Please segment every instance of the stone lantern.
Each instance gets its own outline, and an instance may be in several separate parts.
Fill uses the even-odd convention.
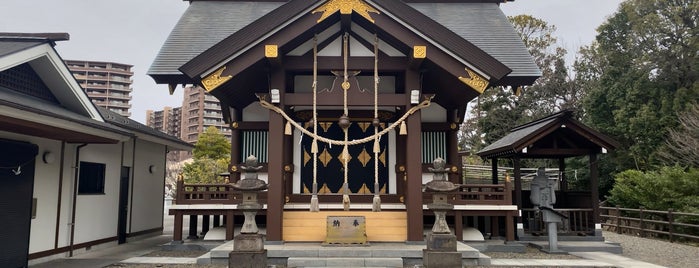
[[[244,223],[240,234],[234,237],[234,249],[229,255],[229,267],[247,267],[251,268],[256,267],[267,267],[267,251],[264,247],[264,240],[258,229],[255,219],[258,210],[262,209],[263,205],[258,203],[257,197],[259,192],[266,190],[269,187],[265,181],[258,179],[258,172],[262,167],[255,156],[252,155],[246,158],[245,164],[240,167],[245,173],[244,179],[238,181],[231,187],[243,193],[243,201],[237,208],[243,211],[244,217]]]
[[[451,233],[446,221],[446,213],[454,208],[453,204],[448,204],[448,195],[458,190],[460,186],[454,184],[445,178],[448,172],[445,159],[438,158],[433,161],[433,167],[428,169],[433,175],[433,180],[427,183],[424,191],[433,193],[433,202],[427,205],[428,209],[432,210],[436,217],[434,225],[431,231],[427,236],[427,249],[423,251],[423,261],[426,268],[435,267],[445,268],[452,267],[462,267],[462,259],[461,254],[457,250],[456,236]]]

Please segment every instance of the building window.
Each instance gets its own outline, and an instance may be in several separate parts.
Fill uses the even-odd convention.
[[[447,151],[446,142],[446,132],[422,132],[421,138],[422,142],[422,163],[431,164],[438,156],[446,160],[447,160],[446,151]]]
[[[105,176],[106,165],[102,163],[97,163],[80,161],[79,172],[78,194],[104,194]]]

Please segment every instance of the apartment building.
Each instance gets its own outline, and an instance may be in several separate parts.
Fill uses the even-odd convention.
[[[229,141],[231,137],[231,132],[230,128],[223,120],[220,103],[215,97],[207,93],[201,87],[191,86],[187,85],[183,91],[183,103],[181,107],[165,107],[161,110],[156,111],[152,110],[147,110],[146,115],[146,125],[166,133],[177,137],[189,143],[194,144],[196,143],[200,134],[208,127],[213,126],[217,128]],[[177,152],[176,161],[184,160],[191,157],[191,152]]]
[[[213,96],[209,94],[201,87],[188,85],[184,89],[184,95],[182,108],[181,131],[180,139],[193,144],[197,142],[199,134],[203,132],[207,127],[213,126],[217,128],[229,141],[231,137],[231,131],[229,126],[224,122],[219,101]]]
[[[126,117],[130,116],[132,84],[132,77],[134,73],[131,71],[132,65],[112,62],[73,60],[64,60],[70,71],[95,105],[103,107]]]
[[[181,131],[181,107],[171,107],[167,106],[162,109],[157,111],[151,110],[146,110],[146,125],[165,133],[176,137],[180,137]]]

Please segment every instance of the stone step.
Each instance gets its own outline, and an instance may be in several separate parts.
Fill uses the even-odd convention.
[[[403,262],[402,258],[325,258],[318,258],[296,257],[288,258],[287,267],[360,267],[403,267]]]

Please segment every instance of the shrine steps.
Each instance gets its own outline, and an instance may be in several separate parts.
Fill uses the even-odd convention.
[[[411,267],[422,264],[424,244],[388,243],[381,242],[371,243],[366,246],[324,246],[319,243],[287,243],[279,245],[264,245],[268,255],[268,264],[280,267]],[[228,255],[233,249],[233,240],[211,250],[209,254],[199,259],[198,264],[228,264]],[[490,258],[473,248],[462,243],[457,243],[457,250],[462,254],[463,265],[490,265]]]

